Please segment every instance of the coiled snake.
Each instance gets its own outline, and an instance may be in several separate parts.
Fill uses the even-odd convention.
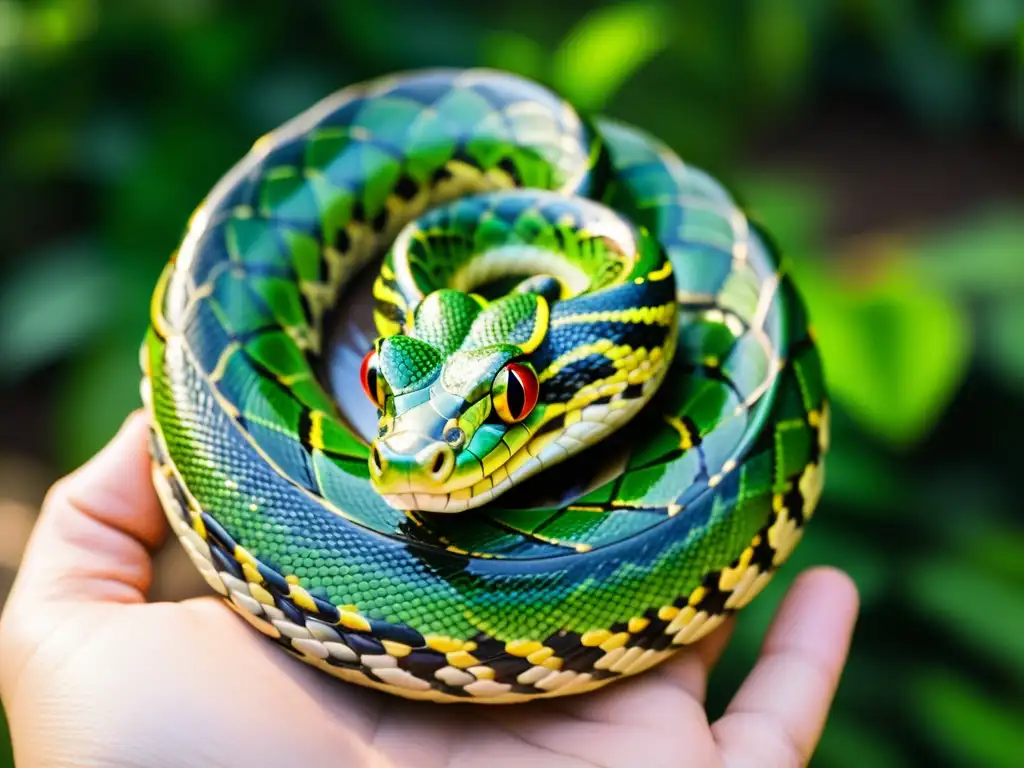
[[[142,349],[143,398],[151,415],[154,482],[174,531],[206,580],[249,622],[295,656],[344,679],[409,697],[447,701],[507,702],[582,692],[649,668],[708,633],[754,597],[798,541],[821,493],[829,416],[820,364],[801,303],[764,233],[749,221],[721,185],[636,128],[603,118],[585,119],[545,87],[499,71],[437,69],[386,78],[342,90],[260,140],[200,205],[154,294],[150,329]],[[346,374],[379,410],[378,432],[364,437],[346,419],[323,369],[334,341],[327,320],[348,301],[355,273],[384,255],[372,292],[378,340]]]

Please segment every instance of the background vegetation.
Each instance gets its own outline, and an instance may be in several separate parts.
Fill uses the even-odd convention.
[[[801,277],[818,331],[837,410],[826,497],[805,541],[767,594],[748,609],[713,685],[712,708],[720,708],[748,668],[770,614],[790,579],[808,563],[833,563],[854,575],[865,603],[848,670],[815,764],[824,766],[1020,765],[1024,735],[1024,544],[1018,471],[1024,410],[1024,4],[1019,0],[712,0],[669,3],[526,0],[490,6],[466,0],[381,0],[333,3],[205,0],[0,0],[0,600],[7,588],[45,485],[102,446],[137,400],[137,351],[153,282],[197,201],[253,139],[339,86],[392,70],[421,66],[486,64],[515,70],[556,85],[579,105],[632,120],[665,139],[688,160],[723,177],[774,230]],[[161,571],[162,596],[185,592],[189,570],[168,553]],[[0,767],[10,760],[0,723]]]

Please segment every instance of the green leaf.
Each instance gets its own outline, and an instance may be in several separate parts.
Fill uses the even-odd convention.
[[[136,167],[143,149],[143,142],[139,126],[123,115],[108,109],[80,127],[75,143],[76,164],[91,177],[106,183],[116,183],[132,173]]]
[[[482,36],[480,46],[482,62],[487,66],[514,72],[533,79],[543,80],[548,66],[548,56],[539,43],[529,37],[514,32],[501,30],[487,33]]]
[[[979,344],[982,361],[1005,383],[1011,386],[1018,392],[1024,392],[1024,346],[1021,342],[1021,332],[1024,327],[1024,300],[1007,300],[993,303],[983,317],[983,331],[979,336]]]
[[[876,726],[866,723],[838,711],[830,717],[815,755],[814,765],[826,765],[832,768],[863,768],[867,766],[874,768],[900,768],[908,763],[898,746],[885,739]]]
[[[1024,5],[1018,0],[957,0],[954,4],[951,14],[957,33],[980,49],[999,46],[1010,46],[1024,23]]]
[[[883,553],[879,552],[873,539],[838,527],[832,523],[834,510],[824,505],[815,514],[800,545],[795,549],[785,567],[792,574],[799,573],[811,567],[827,565],[835,567],[847,573],[856,582],[863,606],[869,606],[885,595],[891,576],[891,564],[887,562]]]
[[[820,258],[822,234],[828,214],[827,197],[819,186],[790,175],[773,174],[769,175],[751,175],[743,177],[738,184],[742,204],[750,217],[760,222],[766,227],[788,258],[802,262],[810,260],[817,262]]]
[[[1018,61],[1007,83],[1003,97],[1005,111],[1012,131],[1019,136],[1024,133],[1024,34],[1022,34],[1022,43],[1017,46],[1018,52]]]
[[[23,41],[23,37],[26,26],[27,10],[20,5],[15,3],[5,2],[0,4],[0,63],[4,63],[5,57],[11,56]]]
[[[314,69],[295,66],[291,67],[278,65],[257,78],[245,90],[245,104],[254,124],[262,131],[269,131],[308,108],[336,89],[336,83],[345,80],[347,75],[340,73],[334,78],[325,77],[323,73]]]
[[[986,295],[1001,294],[1016,296],[1024,287],[1024,259],[1021,255],[1024,242],[1024,208],[1011,207],[994,210],[927,238],[915,250],[914,257],[923,276],[937,285],[954,292]]]
[[[952,633],[1024,681],[1024,644],[1021,640],[1021,629],[1024,625],[1024,602],[1020,598],[1019,585],[1009,580],[997,578],[977,568],[962,564],[950,558],[934,558],[913,565],[905,582],[911,600],[921,609],[948,626]]]
[[[877,517],[882,516],[904,503],[907,495],[904,483],[890,457],[880,453],[875,445],[870,445],[858,431],[849,427],[842,429],[843,422],[839,419],[841,406],[837,404],[833,412],[831,448],[826,463],[826,480],[823,497],[826,503],[835,500]]]
[[[140,406],[139,384],[141,376],[138,360],[138,352],[142,339],[141,331],[136,338],[126,330],[116,336],[94,343],[71,368],[63,382],[60,400],[56,403],[54,423],[58,431],[53,440],[60,470],[68,471],[82,464],[104,445],[114,434],[132,410]]]
[[[915,714],[929,738],[936,741],[950,754],[953,764],[984,766],[988,768],[1011,768],[1019,766],[1024,745],[1024,713],[1018,703],[993,701],[992,696],[978,689],[975,685],[945,669],[932,669],[921,673],[912,686],[913,704],[909,709]]]
[[[355,55],[346,55],[345,60],[364,67],[370,61],[377,73],[382,74],[408,68],[442,65],[449,66],[468,66],[474,63],[476,43],[480,35],[479,24],[480,14],[463,12],[449,4],[414,2],[392,2],[377,0],[369,3],[324,3],[324,7],[331,16],[336,34],[347,53],[350,48]],[[335,64],[325,63],[321,57],[320,66],[329,73]]]
[[[572,29],[555,53],[553,61],[553,82],[560,91],[578,107],[584,110],[600,109],[630,76],[664,49],[670,40],[667,31],[671,25],[664,9],[660,5],[637,3],[624,3],[594,10]]]
[[[947,537],[951,546],[955,546],[963,554],[964,560],[997,577],[1016,582],[1024,588],[1024,531],[1012,528],[1009,524],[996,521],[972,518],[956,526],[949,526]]]
[[[910,444],[922,438],[943,413],[967,370],[970,347],[970,328],[963,310],[940,292],[930,288],[908,271],[890,267],[887,274],[871,285],[863,288],[845,286],[819,268],[802,264],[797,280],[809,309],[811,321],[821,349],[829,389],[857,422],[874,435],[897,445]]]
[[[757,88],[752,96],[760,101],[770,103],[783,100],[794,91],[803,79],[810,47],[807,9],[800,0],[762,0],[750,4],[746,21],[748,44],[748,52]]]
[[[59,358],[102,329],[112,320],[117,304],[110,300],[118,282],[109,265],[101,260],[97,252],[85,245],[68,245],[58,250],[26,256],[21,269],[7,279],[0,289],[0,358],[5,362],[0,368],[0,379],[15,379]]]
[[[14,764],[12,748],[5,714],[2,707],[0,707],[0,768],[14,768]]]
[[[894,3],[889,0],[888,5],[903,5],[907,10],[898,26],[880,39],[883,59],[891,85],[899,95],[903,108],[908,108],[933,131],[963,128],[976,118],[981,104],[981,72],[944,40],[938,30],[922,14],[915,11],[913,3]]]
[[[941,415],[966,371],[969,360],[969,327],[965,312],[940,289],[920,277],[916,260],[907,267],[898,266],[907,260],[902,252],[867,262],[844,261],[847,273],[856,267],[861,274],[856,285],[822,263],[822,229],[828,212],[821,189],[793,178],[766,176],[746,180],[742,185],[752,218],[762,221],[777,240],[807,304],[821,350],[830,391],[862,429],[897,446],[918,441]]]

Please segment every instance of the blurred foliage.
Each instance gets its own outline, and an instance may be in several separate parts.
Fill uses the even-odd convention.
[[[7,730],[7,724],[5,714],[2,708],[0,708],[0,766],[13,768],[14,764],[12,751]]]
[[[602,3],[523,0],[508,8],[458,1],[377,0],[373,3],[251,2],[241,7],[222,0],[0,0],[0,389],[12,417],[20,394],[43,391],[41,412],[29,414],[44,432],[43,458],[62,471],[77,465],[102,444],[137,400],[137,352],[153,284],[196,202],[255,138],[342,84],[414,66],[481,64],[511,69],[554,85],[583,106],[627,118],[663,138],[690,161],[726,178],[781,243],[810,305],[836,407],[826,495],[805,542],[763,597],[745,612],[712,691],[711,707],[720,709],[749,666],[778,597],[802,566],[831,563],[851,572],[862,592],[864,609],[849,667],[816,762],[826,766],[1019,765],[1022,742],[1024,538],[1018,512],[1019,425],[1024,423],[1024,211],[1020,199],[907,231],[873,232],[837,244],[825,235],[834,212],[829,189],[784,172],[749,174],[742,164],[764,129],[800,134],[813,114],[845,102],[866,102],[924,135],[962,143],[980,135],[1024,138],[1024,0],[721,0]]]

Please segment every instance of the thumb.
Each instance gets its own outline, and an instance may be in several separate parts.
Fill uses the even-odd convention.
[[[143,412],[132,413],[113,440],[85,465],[53,486],[45,500],[35,529],[29,541],[10,599],[15,607],[22,603],[31,606],[70,601],[143,602],[152,577],[151,551],[161,544],[167,527],[150,478],[150,462],[146,445],[148,429]]]

